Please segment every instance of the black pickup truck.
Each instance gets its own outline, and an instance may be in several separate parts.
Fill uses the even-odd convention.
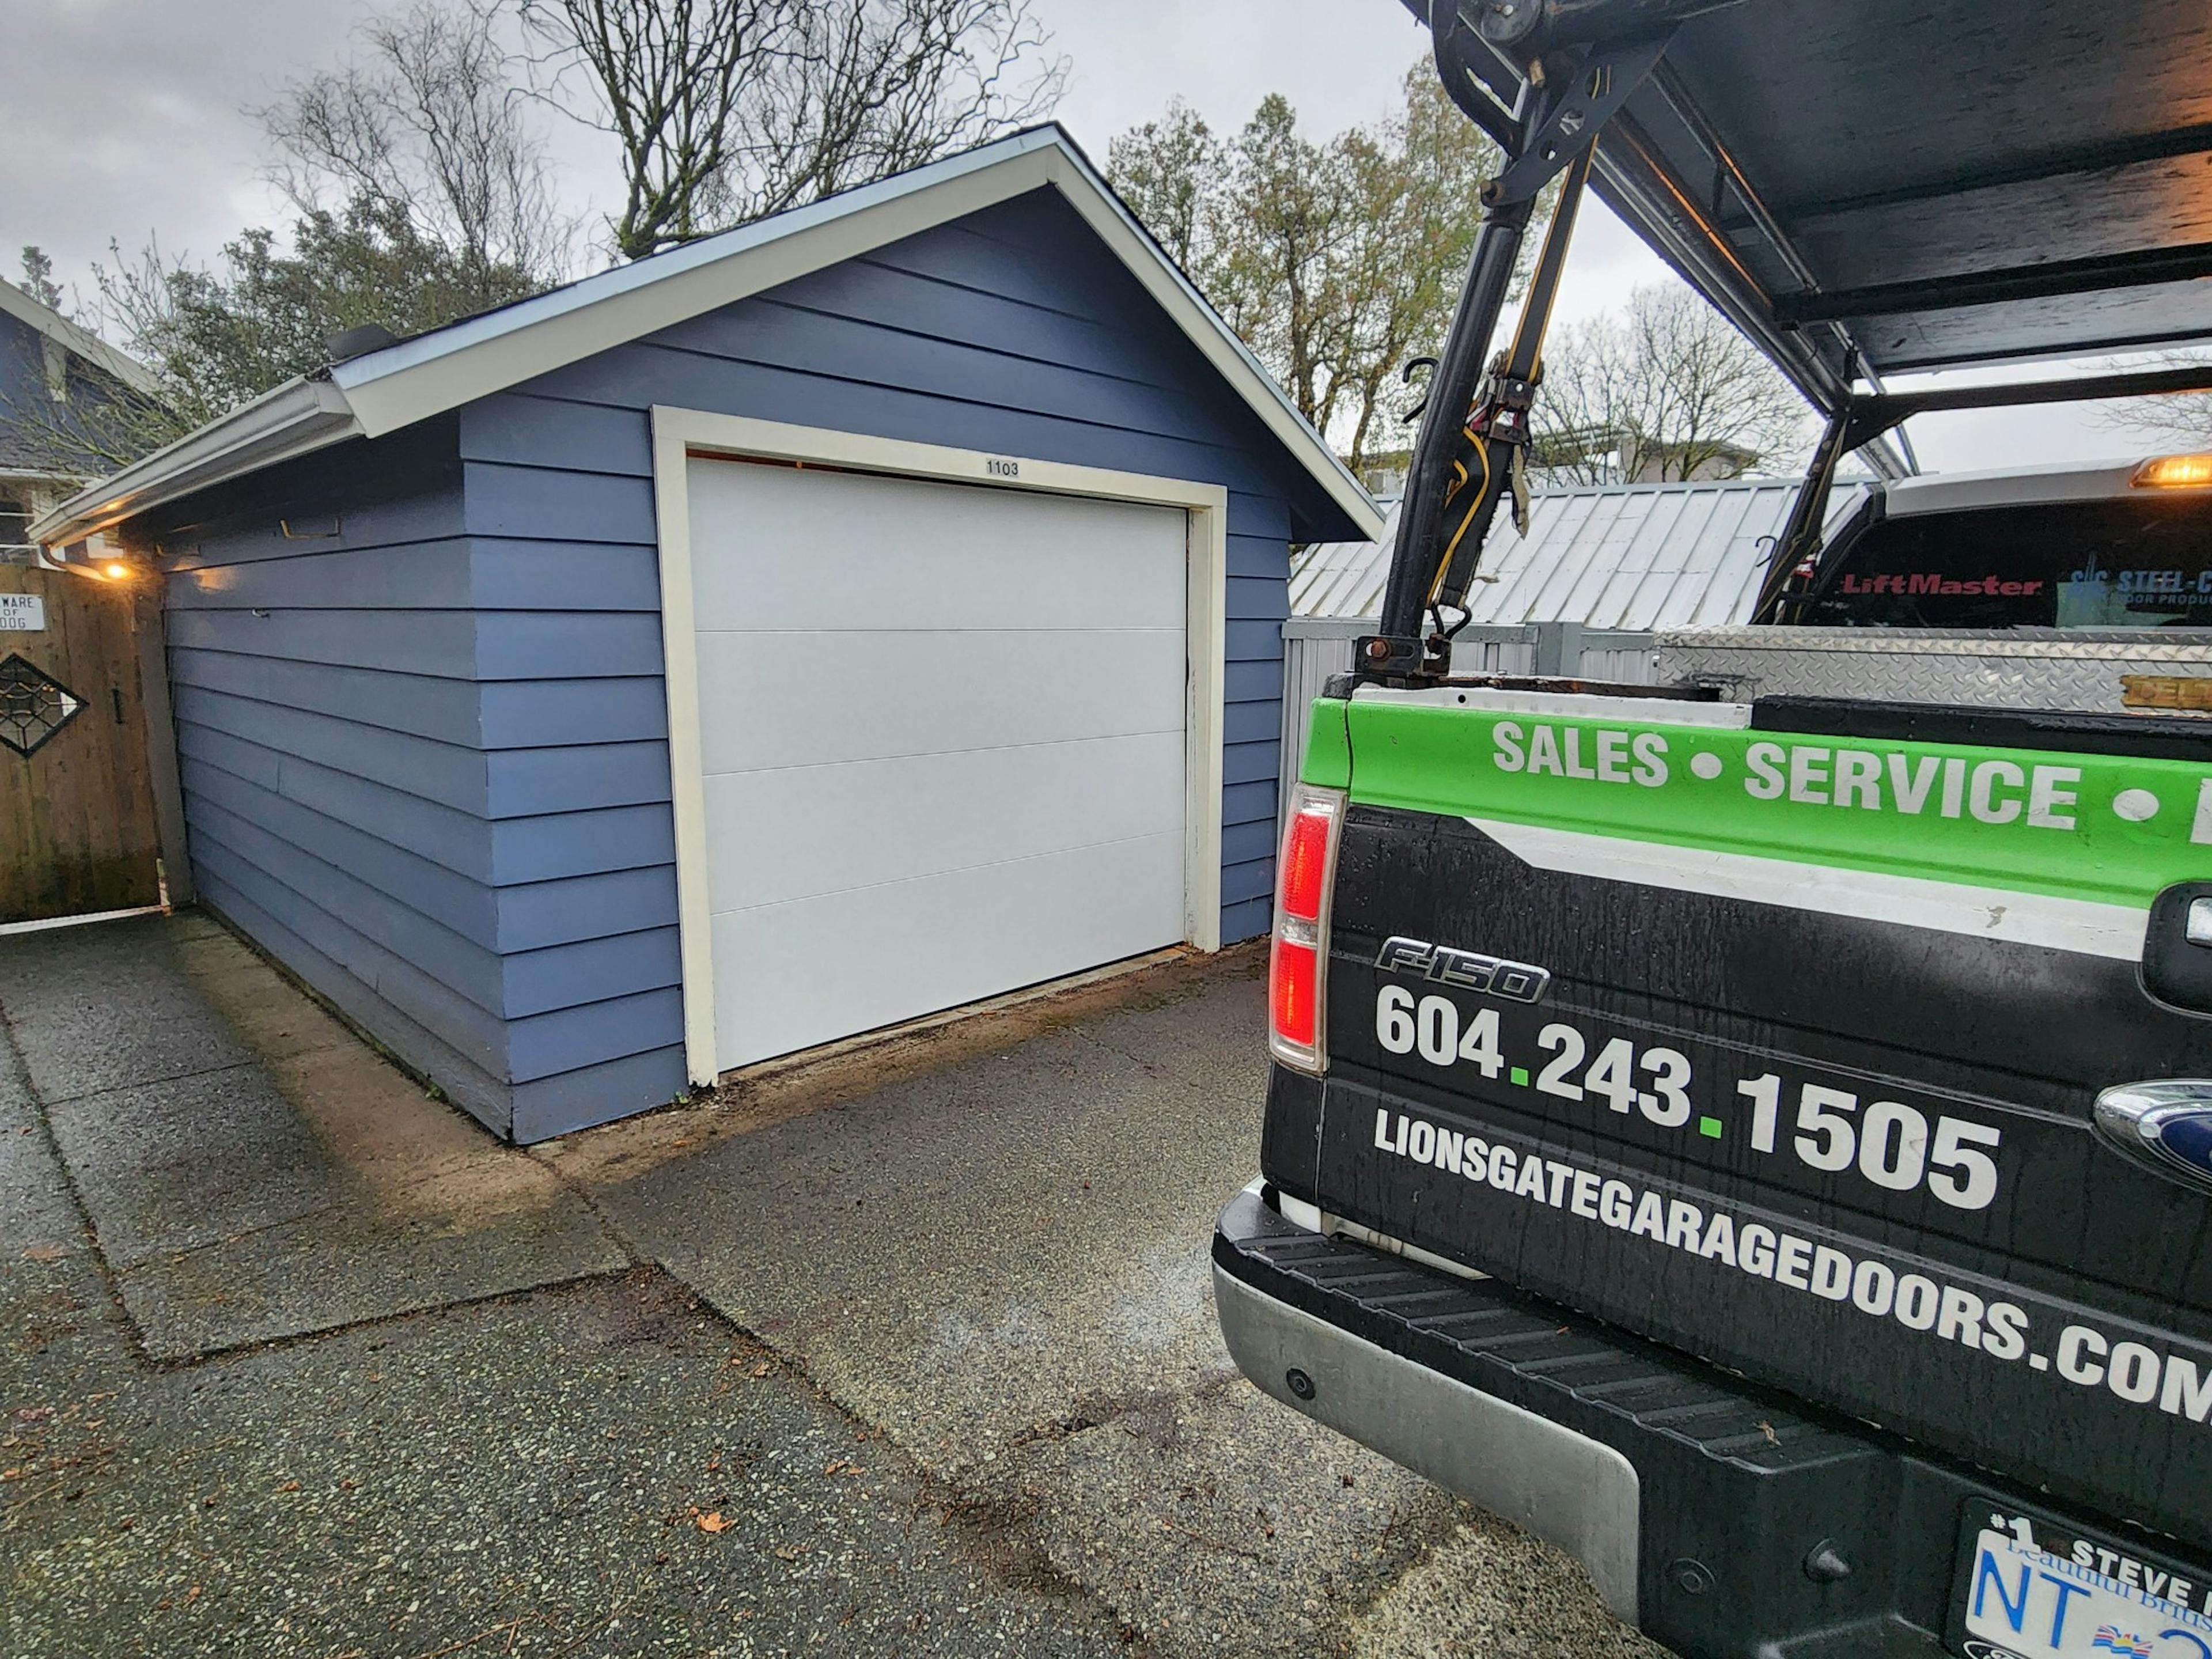
[[[1310,748],[1282,840],[1268,1017],[1273,1056],[1258,1180],[1221,1214],[1213,1246],[1219,1319],[1236,1361],[1267,1393],[1563,1545],[1615,1612],[1695,1659],[1954,1653],[1972,1659],[2212,1659],[2212,632],[2197,629],[2196,586],[2212,592],[2212,459],[2169,458],[2063,503],[2034,478],[1939,500],[1900,482],[1896,518],[1819,539],[1836,465],[1856,451],[1893,478],[1911,470],[1900,422],[1923,410],[2205,389],[2212,371],[2184,366],[1929,391],[1884,389],[1911,370],[2212,338],[2212,14],[2200,0],[2097,7],[2052,0],[1436,0],[1416,4],[1452,94],[1506,149],[1421,433],[1379,627],[1312,710]],[[1666,684],[1631,688],[1452,675],[1449,635],[1540,392],[1540,324],[1583,189],[1597,191],[1796,380],[1828,425],[1748,630],[1671,642]],[[1534,202],[1563,178],[1521,332],[1492,355],[1492,335]]]

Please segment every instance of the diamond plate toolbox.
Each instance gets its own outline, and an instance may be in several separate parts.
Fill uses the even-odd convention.
[[[1976,631],[1771,626],[1660,631],[1656,636],[1656,684],[1714,687],[1731,702],[1787,696],[2030,710],[2116,714],[2201,709],[2212,689],[2212,629],[2075,632],[2039,629]]]

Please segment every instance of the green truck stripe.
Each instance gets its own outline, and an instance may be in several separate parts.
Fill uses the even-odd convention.
[[[1444,814],[2139,908],[2174,881],[2212,878],[2212,765],[2087,754],[1869,740],[1361,700],[1315,703],[1304,781],[1348,790],[1356,803]]]

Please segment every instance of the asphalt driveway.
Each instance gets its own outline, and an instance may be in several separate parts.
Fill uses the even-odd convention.
[[[1205,1247],[1213,1212],[1255,1167],[1263,1069],[1257,957],[1147,969],[783,1073],[691,1105],[526,1152],[500,1146],[386,1065],[210,920],[185,915],[0,939],[0,1645],[11,1655],[260,1653],[407,1659],[458,1654],[1098,1653],[1588,1655],[1656,1653],[1602,1613],[1571,1563],[1259,1396],[1231,1368],[1212,1323]]]

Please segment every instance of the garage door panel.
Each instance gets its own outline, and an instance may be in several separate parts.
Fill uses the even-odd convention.
[[[1149,836],[1182,836],[1185,754],[1180,732],[719,775],[707,780],[708,820],[737,827],[710,842],[710,903],[715,913],[909,879],[936,872],[1022,860]]]
[[[1181,907],[1165,896],[1180,890],[1182,836],[1164,835],[982,869],[945,872],[886,888],[855,890],[717,916],[713,921],[719,1045],[724,1067],[741,1066],[1143,952],[1182,936]]]
[[[1185,722],[1184,641],[1181,632],[880,633],[833,640],[820,635],[701,634],[698,648],[702,762],[707,774],[963,750],[1182,729]]]
[[[1052,620],[1042,607],[1079,616],[1091,627],[1182,629],[1187,518],[1180,511],[976,486],[725,462],[693,462],[690,471],[695,618],[699,628],[777,631],[973,628],[1027,629]]]
[[[690,471],[702,798],[718,1060],[726,1069],[914,1018],[1176,943],[1185,936],[1187,519],[1178,511],[831,471],[695,462]]]

